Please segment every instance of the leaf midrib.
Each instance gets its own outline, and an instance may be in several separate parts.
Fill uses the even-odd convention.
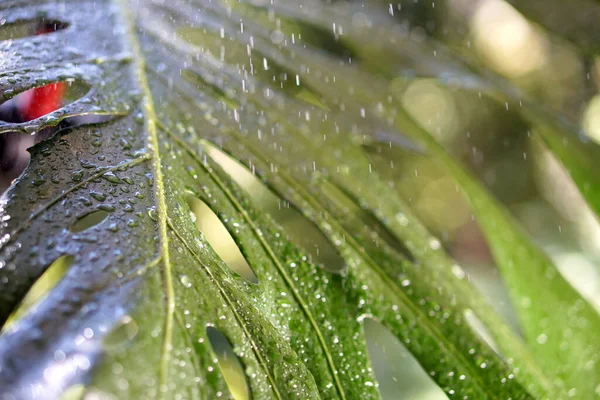
[[[163,341],[161,351],[161,359],[159,377],[159,397],[163,398],[166,391],[172,343],[173,325],[175,306],[175,300],[173,284],[172,271],[169,254],[169,241],[167,231],[167,210],[162,169],[160,161],[159,146],[156,124],[157,119],[151,90],[145,72],[145,59],[136,35],[136,23],[127,0],[115,0],[123,11],[123,18],[125,23],[128,41],[133,53],[134,72],[143,95],[143,111],[147,132],[147,146],[152,156],[155,181],[155,197],[157,205],[157,212],[160,253],[162,257],[163,271],[163,289],[165,294],[166,310],[163,326]]]
[[[148,139],[147,144],[152,154],[156,188],[155,195],[157,202],[157,215],[158,219],[161,253],[163,264],[163,288],[165,292],[166,308],[165,320],[163,324],[163,340],[161,352],[161,363],[159,377],[160,387],[159,396],[163,398],[167,383],[171,350],[172,346],[173,324],[175,313],[175,299],[171,265],[169,257],[169,242],[167,230],[170,229],[202,266],[201,260],[188,244],[168,222],[167,210],[162,169],[161,167],[158,137],[156,126],[158,119],[155,111],[152,94],[145,73],[146,69],[145,60],[140,46],[135,34],[135,21],[129,8],[125,4],[127,0],[116,0],[120,2],[126,16],[130,43],[133,50],[136,75],[144,97],[144,114],[148,129]],[[203,268],[219,288],[220,293],[236,317],[238,324],[252,344],[252,348],[267,376],[271,382],[271,386],[278,399],[282,399],[277,387],[266,366],[266,361],[260,353],[257,346],[253,343],[252,337],[243,324],[241,319],[230,299],[208,268]]]

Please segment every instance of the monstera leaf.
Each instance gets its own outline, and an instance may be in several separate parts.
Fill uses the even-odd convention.
[[[409,41],[398,44],[389,14],[371,10],[369,25],[353,23],[350,13],[316,2],[247,3],[191,0],[51,1],[5,0],[0,6],[4,27],[54,20],[54,30],[43,35],[3,40],[0,73],[3,102],[32,88],[60,82],[78,82],[90,91],[69,105],[31,121],[0,124],[0,133],[25,135],[53,128],[51,137],[32,147],[29,167],[2,197],[0,215],[0,318],[7,323],[0,338],[0,392],[7,398],[55,398],[87,395],[111,398],[322,398],[363,399],[380,397],[368,355],[363,325],[366,319],[376,320],[401,341],[450,398],[491,399],[565,398],[574,392],[593,397],[598,378],[599,316],[562,278],[548,259],[526,238],[501,206],[403,110],[390,94],[386,73],[404,56],[422,73],[437,77],[442,69],[509,98],[516,95],[501,82],[476,75],[459,60],[440,57],[424,45]],[[517,307],[526,338],[519,338],[465,279],[465,275],[382,176],[372,169],[364,146],[382,140],[428,154],[450,170],[470,200],[515,300],[531,297],[531,307]],[[198,224],[197,207],[209,207],[230,234],[251,270],[241,277]],[[218,364],[219,344],[230,343],[243,368],[247,388],[239,393],[229,386]],[[467,315],[476,315],[492,334],[499,348],[498,353],[469,325]],[[51,273],[59,276],[44,295],[26,309],[32,290]],[[375,65],[370,56],[379,53],[389,54],[388,65]],[[534,124],[543,117],[532,107],[523,111]],[[548,143],[567,132],[548,129]],[[535,340],[546,331],[548,343],[540,349]],[[535,281],[539,274],[552,275],[552,279]],[[557,151],[570,161],[574,153]]]

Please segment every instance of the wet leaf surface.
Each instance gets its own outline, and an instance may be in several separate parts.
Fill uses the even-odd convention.
[[[53,261],[61,257],[73,257],[69,269],[39,303],[10,324],[0,337],[0,393],[11,398],[60,398],[62,393],[112,394],[118,398],[232,398],[216,337],[223,337],[239,361],[248,386],[239,398],[380,398],[370,361],[362,321],[375,320],[401,342],[449,398],[492,399],[564,398],[572,387],[589,394],[598,364],[597,314],[556,274],[550,282],[531,283],[539,273],[553,274],[554,267],[518,230],[492,198],[391,98],[389,79],[398,65],[442,79],[454,78],[469,85],[513,98],[520,92],[474,73],[444,52],[432,53],[428,45],[387,35],[392,30],[389,15],[372,10],[369,24],[353,23],[352,15],[316,2],[281,2],[272,6],[212,1],[65,1],[57,3],[10,0],[0,5],[8,24],[43,18],[64,23],[65,28],[36,38],[20,37],[1,41],[0,102],[35,87],[74,78],[92,88],[83,97],[45,116],[20,123],[0,122],[0,133],[34,133],[69,118],[85,115],[110,115],[111,119],[62,129],[32,148],[30,165],[0,200],[0,318],[4,323]],[[516,298],[531,295],[531,307],[519,307],[527,344],[521,341],[465,279],[464,273],[369,162],[364,145],[385,140],[438,158],[450,169],[472,203],[478,218],[487,220],[485,234]],[[188,202],[191,195],[213,211],[239,249],[258,282],[249,282],[230,268],[203,233]],[[320,231],[313,241],[298,239],[283,215],[264,205],[278,202],[292,209],[294,217]],[[566,322],[573,325],[573,338],[550,338],[542,351],[530,340],[546,327]],[[475,315],[509,358],[501,358],[469,325],[465,312]],[[242,182],[214,151],[224,151],[259,180]],[[387,63],[374,66],[373,55],[391,49]],[[574,378],[572,370],[592,364],[585,373]],[[332,22],[345,30],[326,35]],[[563,366],[553,369],[550,360],[560,360]],[[525,106],[532,120],[540,116]],[[102,217],[81,223],[88,216]]]

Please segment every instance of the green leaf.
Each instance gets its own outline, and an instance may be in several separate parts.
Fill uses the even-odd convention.
[[[446,153],[430,140],[426,148],[439,157],[441,165],[449,169],[469,199],[480,226],[485,235],[496,262],[508,284],[513,304],[517,310],[524,335],[539,366],[560,378],[560,385],[575,393],[579,393],[586,397],[593,396],[596,391],[596,378],[600,373],[597,359],[600,353],[600,343],[595,333],[600,327],[600,317],[596,311],[564,278],[546,255],[527,238],[510,215]]]
[[[508,285],[514,306],[517,310],[525,338],[538,366],[550,376],[555,376],[557,385],[585,397],[592,397],[596,394],[599,371],[600,342],[594,333],[600,328],[600,317],[595,309],[566,281],[546,255],[527,237],[506,210],[478,183],[457,162],[433,137],[413,120],[400,104],[390,100],[388,107],[380,107],[380,113],[392,120],[400,132],[405,132],[419,144],[421,149],[452,175],[470,201],[473,211],[493,253],[494,258]],[[503,80],[482,69],[477,70],[483,77],[476,75],[460,60],[453,58],[448,50],[438,44],[429,65],[424,60],[424,51],[409,44],[403,49],[415,54],[415,59],[423,60],[419,70],[434,77],[448,65],[456,68],[446,80],[461,79],[467,89],[474,83],[476,89],[503,102],[517,103],[523,108],[522,116],[528,120],[564,165],[592,208],[600,215],[597,173],[592,166],[600,149],[597,145],[567,123],[537,106]],[[345,75],[338,72],[337,81],[340,86],[351,85],[361,105],[375,110],[381,98],[392,98],[383,82],[379,85],[365,77],[361,71],[349,71]],[[380,48],[371,47],[365,50],[364,60],[398,59],[403,56],[394,49],[396,44],[379,40]],[[515,348],[513,343],[505,343],[501,335],[494,334],[504,353],[510,354]],[[348,41],[356,42],[362,39],[350,33]],[[403,138],[396,133],[396,140]],[[381,64],[378,69],[386,69]],[[358,51],[358,57],[364,54]]]
[[[7,321],[53,261],[69,255],[74,261],[54,286],[0,335],[0,391],[16,398],[75,396],[83,392],[127,398],[212,398],[233,396],[210,333],[218,332],[230,343],[243,368],[250,398],[379,398],[376,379],[370,365],[362,322],[367,318],[377,320],[399,339],[450,397],[478,399],[562,398],[565,389],[543,374],[549,360],[572,361],[550,351],[539,369],[528,350],[464,279],[464,274],[382,178],[371,170],[362,145],[372,129],[395,132],[395,116],[386,112],[388,82],[372,76],[373,65],[355,66],[346,58],[364,59],[380,45],[374,40],[390,26],[376,24],[372,39],[347,43],[323,34],[337,14],[317,2],[303,8],[292,2],[268,9],[210,1],[92,1],[51,3],[17,0],[0,4],[7,25],[42,19],[61,21],[66,28],[40,37],[10,40],[0,70],[2,100],[31,88],[59,81],[81,80],[93,88],[83,98],[46,116],[21,124],[1,123],[0,132],[31,133],[59,125],[52,137],[32,147],[29,167],[3,196],[0,205],[0,321]],[[518,236],[490,198],[429,140],[427,147],[447,163],[484,218],[493,219],[515,247],[509,247],[488,231],[503,266],[516,259],[513,249],[526,249],[518,258],[521,276],[506,275],[510,283],[549,267],[524,236]],[[187,201],[192,195],[214,211],[234,240],[258,280],[254,284],[231,270],[196,225]],[[476,314],[501,343],[508,356],[502,359],[469,327],[466,315]],[[529,327],[541,323],[556,294],[548,290],[531,309],[520,308]],[[565,290],[564,304],[578,301],[574,292],[555,276],[553,289]],[[289,204],[291,212],[285,218],[271,206],[278,203]],[[583,302],[578,321],[595,324]],[[420,48],[410,43],[411,57],[425,63]],[[519,296],[540,290],[536,285],[515,288]],[[579,337],[578,345],[588,352],[592,334]],[[300,233],[313,232],[318,251]],[[106,117],[101,123],[79,118],[91,115]],[[287,218],[291,215],[306,230],[296,230]],[[407,126],[415,136],[424,133],[417,126]],[[386,17],[373,10],[372,17],[385,23]],[[276,23],[275,11],[286,17]]]
[[[373,111],[393,121],[401,132],[405,132],[422,144],[422,148],[449,170],[470,200],[477,219],[485,234],[497,264],[509,286],[514,305],[517,309],[525,336],[539,367],[556,377],[556,384],[574,393],[593,396],[596,390],[597,360],[600,353],[600,343],[593,333],[600,324],[600,316],[566,281],[548,258],[524,235],[498,203],[478,184],[420,127],[392,100],[385,82],[378,82],[362,71],[354,68],[337,68],[336,83],[341,88],[347,86],[352,88],[356,101],[352,104],[345,104],[346,108],[355,107],[354,112],[359,113],[358,107]],[[575,182],[594,209],[598,211],[596,189],[598,180],[591,165],[598,148],[594,143],[573,133],[573,129],[538,107],[503,80],[486,71],[479,71],[483,77],[476,76],[461,60],[456,61],[439,43],[435,48],[434,57],[426,56],[427,47],[404,43],[404,50],[422,63],[417,69],[436,76],[441,71],[456,74],[445,79],[452,80],[457,76],[466,83],[502,101],[518,102],[523,108],[523,116],[531,122],[568,169]],[[354,48],[356,57],[369,67],[371,60],[377,60],[379,70],[392,70],[393,63],[382,65],[380,60],[387,58],[397,62],[403,55],[393,48],[398,45],[393,38],[388,42],[365,37],[356,32],[346,31],[345,44]],[[360,179],[355,179],[360,172],[352,171],[353,181],[346,184],[345,189],[352,192],[364,202],[364,207],[381,209],[380,196],[371,188],[377,184],[371,180],[370,193],[360,192]],[[307,55],[301,60],[313,68],[334,68],[327,60],[315,60]],[[338,91],[321,92],[322,102],[329,107],[339,101]],[[514,343],[505,343],[500,334],[494,335],[505,352],[511,354],[515,348]],[[386,196],[385,215],[393,215],[393,202]],[[392,231],[402,238],[402,233],[392,222],[386,221]],[[305,80],[308,84],[318,88],[317,79],[307,76]],[[384,32],[386,28],[385,21],[380,19],[376,25]],[[378,43],[379,47],[362,45],[365,40]],[[345,158],[356,160],[359,155],[347,153]],[[572,347],[566,337],[578,337]],[[382,107],[382,98],[387,98],[390,105]],[[345,143],[337,143],[338,148],[343,148]],[[330,21],[322,16],[321,21]]]

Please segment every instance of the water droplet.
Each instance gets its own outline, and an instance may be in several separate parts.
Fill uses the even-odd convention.
[[[83,170],[79,170],[72,173],[74,174],[71,175],[71,179],[76,182],[80,182],[82,180],[84,171]]]
[[[183,287],[190,288],[192,285],[192,283],[190,279],[187,275],[181,275],[180,278],[181,283],[185,286]]]
[[[546,343],[548,338],[546,334],[539,334],[536,339],[537,343],[541,344],[545,344]]]
[[[97,192],[90,192],[90,196],[97,200],[98,201],[103,201],[105,200],[107,196],[105,194]]]
[[[112,183],[119,184],[117,183],[121,183],[121,179],[117,177],[114,173],[109,171],[104,174],[103,173],[103,178]]]

